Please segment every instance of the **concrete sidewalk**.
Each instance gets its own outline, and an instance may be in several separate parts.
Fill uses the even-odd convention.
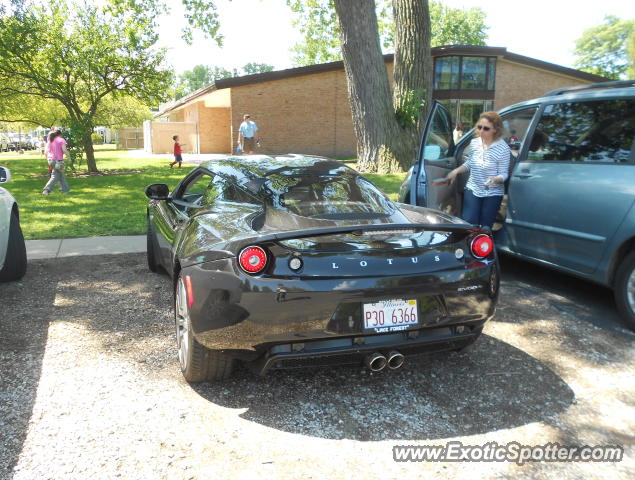
[[[108,236],[42,240],[26,240],[27,256],[29,260],[89,255],[112,254],[146,252],[146,235],[136,235],[134,236]]]

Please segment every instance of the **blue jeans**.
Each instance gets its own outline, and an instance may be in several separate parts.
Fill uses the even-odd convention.
[[[503,196],[476,197],[469,188],[464,190],[462,217],[465,221],[474,224],[488,227],[491,229],[494,222],[502,200]]]

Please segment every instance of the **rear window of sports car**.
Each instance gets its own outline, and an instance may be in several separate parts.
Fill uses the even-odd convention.
[[[388,218],[392,216],[402,216],[391,201],[371,183],[347,167],[330,170],[317,175],[301,168],[295,169],[291,168],[268,176],[265,186],[272,206],[277,209],[285,210],[293,214],[311,218],[329,220],[370,220],[381,219],[385,221],[400,221],[399,218]]]

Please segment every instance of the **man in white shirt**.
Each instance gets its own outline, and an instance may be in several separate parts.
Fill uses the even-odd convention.
[[[245,114],[244,119],[239,128],[238,140],[238,144],[241,145],[242,152],[250,154],[254,152],[256,140],[255,139],[255,135],[258,130],[257,125],[250,118],[250,114]]]

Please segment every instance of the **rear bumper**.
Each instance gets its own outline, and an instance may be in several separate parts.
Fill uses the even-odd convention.
[[[430,353],[460,349],[473,343],[481,333],[483,327],[470,327],[455,326],[449,327],[421,329],[408,332],[371,336],[363,336],[348,338],[342,338],[302,343],[280,344],[268,349],[251,367],[263,376],[268,370],[275,369],[300,368],[318,366],[354,364],[362,364],[366,356],[374,352],[380,352],[387,356],[390,351],[396,350],[405,356],[426,353]]]
[[[263,362],[261,369],[282,368],[296,361],[340,356],[356,358],[370,351],[392,348],[403,349],[404,354],[460,348],[472,342],[480,332],[484,323],[493,316],[498,296],[498,279],[496,262],[484,263],[477,267],[439,272],[432,274],[382,277],[361,277],[308,279],[270,278],[253,277],[234,271],[232,260],[221,260],[184,268],[182,273],[191,276],[194,300],[190,313],[194,335],[198,342],[210,349],[223,351],[242,360]],[[392,299],[417,299],[419,321],[418,325],[365,329],[362,320],[362,304]]]

